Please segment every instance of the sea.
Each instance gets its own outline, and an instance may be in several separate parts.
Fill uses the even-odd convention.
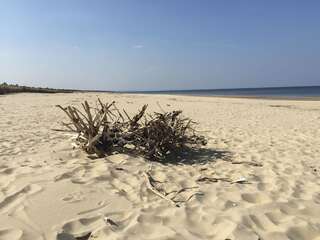
[[[320,86],[303,86],[299,87],[278,87],[256,88],[247,88],[225,89],[209,89],[187,90],[176,90],[154,91],[141,91],[129,92],[132,93],[157,94],[163,94],[182,95],[205,96],[233,96],[254,97],[287,98],[305,98],[320,97]]]

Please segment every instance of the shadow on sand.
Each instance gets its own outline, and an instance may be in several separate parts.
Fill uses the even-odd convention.
[[[167,164],[186,165],[191,165],[198,164],[202,165],[210,162],[214,162],[218,160],[221,160],[230,161],[232,156],[232,153],[228,151],[217,150],[208,148],[188,148],[178,154],[167,156],[163,162],[163,164]]]
[[[208,148],[200,148],[195,147],[191,148],[186,148],[182,151],[166,155],[161,161],[154,161],[167,165],[171,164],[178,165],[192,165],[197,164],[202,165],[207,163],[214,162],[218,160],[231,161],[232,153],[228,151],[217,150]],[[121,151],[117,151],[106,154],[110,156],[117,154],[125,154],[130,156],[134,158],[140,157],[144,157],[132,150],[127,149],[122,147]],[[91,159],[95,159],[102,158],[95,155],[87,155]],[[153,159],[146,159],[152,163]]]

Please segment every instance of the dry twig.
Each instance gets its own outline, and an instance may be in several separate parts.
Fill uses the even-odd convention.
[[[147,188],[153,192],[155,194],[164,199],[168,201],[174,205],[178,207],[180,206],[178,205],[177,205],[175,201],[174,201],[170,198],[169,198],[165,195],[163,194],[158,190],[157,189],[154,185],[153,183],[154,181],[152,177],[151,177],[149,173],[145,172],[142,174],[144,174],[146,181],[147,184]]]

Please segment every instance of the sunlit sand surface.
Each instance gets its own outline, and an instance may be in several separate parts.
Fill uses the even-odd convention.
[[[0,240],[32,240],[49,239],[68,240],[91,235],[91,239],[99,240],[106,239],[151,239],[155,240],[178,239],[256,240],[260,239],[289,240],[320,240],[320,101],[302,101],[197,97],[160,95],[141,95],[94,93],[76,93],[72,94],[19,94],[0,96]],[[208,145],[201,151],[192,155],[182,165],[163,165],[159,163],[150,163],[142,158],[120,154],[98,159],[90,157],[79,149],[73,147],[73,134],[51,130],[61,128],[60,121],[67,121],[66,115],[54,105],[79,105],[84,99],[94,103],[98,97],[107,102],[115,100],[120,108],[124,108],[133,113],[144,104],[149,104],[149,111],[160,111],[159,105],[167,111],[181,109],[185,115],[197,121],[199,131],[208,138]],[[158,187],[167,192],[169,197],[181,202],[178,207],[155,194],[147,188],[146,179],[143,174],[147,169],[157,182]],[[218,179],[206,182],[206,178]]]

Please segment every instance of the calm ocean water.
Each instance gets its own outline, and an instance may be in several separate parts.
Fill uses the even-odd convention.
[[[230,89],[219,89],[197,90],[183,90],[161,91],[138,91],[134,93],[160,94],[186,95],[205,96],[241,96],[264,97],[283,97],[288,98],[293,97],[291,98],[316,97],[320,97],[320,86],[311,86],[313,87],[307,86],[309,87],[285,87],[263,88],[252,88]]]

